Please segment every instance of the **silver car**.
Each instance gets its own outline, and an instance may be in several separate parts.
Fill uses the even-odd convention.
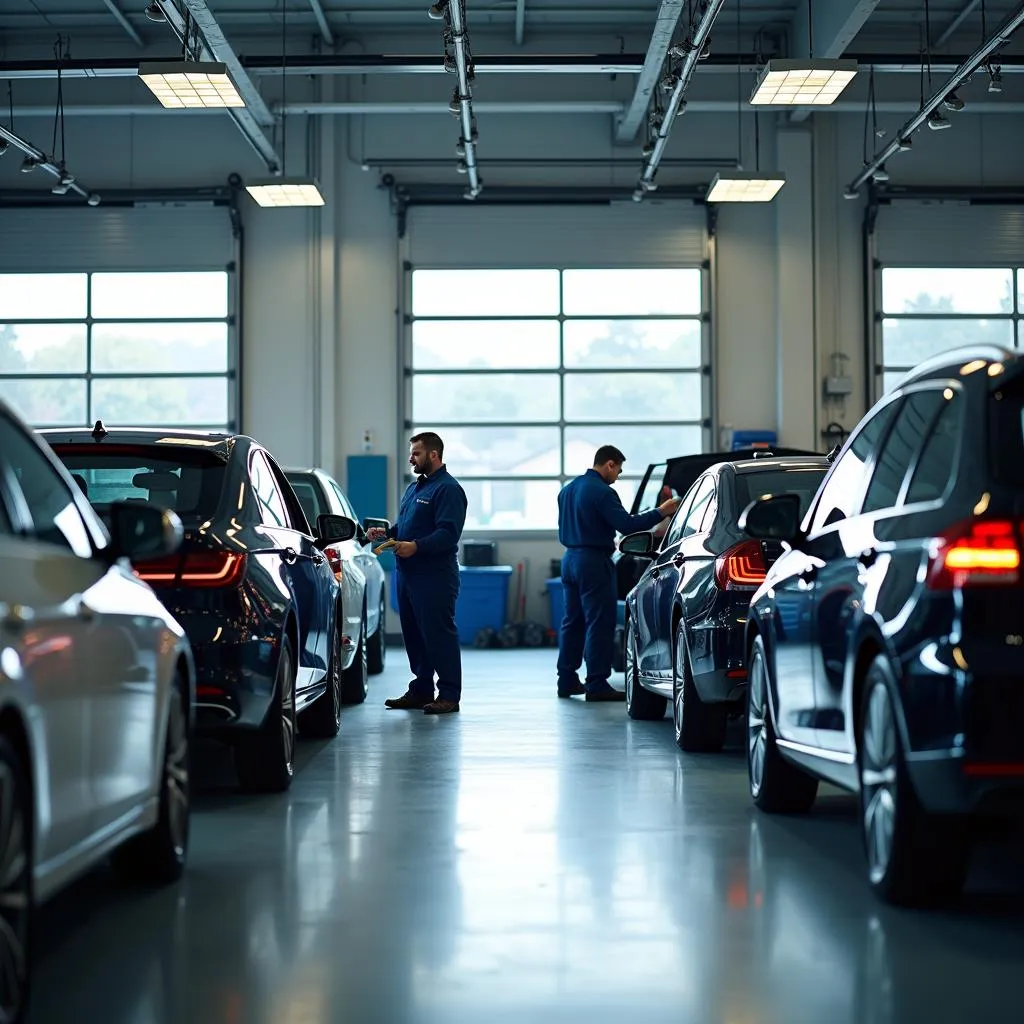
[[[386,575],[360,527],[354,539],[325,548],[325,552],[331,560],[342,586],[345,625],[344,633],[352,640],[345,646],[346,668],[363,638],[369,674],[378,674],[384,671],[386,654],[385,633],[386,599]],[[335,480],[322,469],[289,469],[285,472],[309,521],[315,524],[317,515],[323,513],[344,516],[359,524],[360,520],[344,492]],[[347,702],[361,701],[366,693],[345,695]]]
[[[189,747],[195,671],[184,632],[146,584],[135,575],[128,560],[169,554],[181,541],[181,524],[174,515],[145,504],[116,506],[109,534],[65,470],[4,403],[0,402],[0,1021],[21,1021],[28,999],[33,908],[110,853],[118,870],[137,880],[165,883],[179,878],[185,863],[189,832]]]

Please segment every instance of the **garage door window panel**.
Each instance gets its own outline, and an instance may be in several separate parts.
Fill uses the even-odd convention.
[[[178,426],[188,424],[206,424],[209,428],[225,423],[228,418],[227,381],[223,378],[158,377],[139,377],[135,378],[102,378],[92,381],[92,402],[94,414],[108,424],[128,424],[140,426]]]
[[[228,315],[228,279],[224,272],[142,272],[138,273],[93,273],[91,285],[92,317],[99,319],[177,319],[223,318]]]
[[[696,418],[701,407],[701,379],[697,374],[648,373],[616,374],[612,373],[570,374],[565,378],[565,415],[567,421],[654,422]]]
[[[14,323],[0,325],[0,374],[33,376],[46,374],[85,373],[87,368],[87,329],[85,324],[34,324]]]
[[[564,331],[565,342],[564,355],[566,369],[602,369],[619,368],[638,369],[687,367],[698,371],[702,365],[700,320],[632,319],[586,319],[566,321]]]
[[[5,320],[70,320],[86,318],[88,311],[88,275],[84,273],[68,274],[0,274],[0,316]]]
[[[559,369],[559,325],[557,320],[446,320],[417,320],[412,327],[413,365],[415,370],[456,370]]]
[[[564,271],[564,313],[568,316],[609,315],[623,316],[646,315],[700,315],[702,310],[701,277],[689,269],[580,269]]]
[[[0,396],[20,412],[24,419],[36,427],[55,426],[80,426],[88,423],[87,408],[87,382],[83,379],[9,379],[0,379]]]
[[[557,411],[559,400],[559,377],[555,374],[501,374],[487,375],[470,373],[458,375],[432,374],[417,374],[413,382],[413,414],[416,421],[438,423],[507,423],[544,421]]]
[[[94,373],[160,372],[173,373],[187,367],[193,372],[225,374],[229,370],[228,327],[226,322],[145,323],[136,322],[122,323],[98,323],[92,329],[92,364]]]
[[[412,287],[412,314],[416,317],[480,317],[503,316],[524,317],[558,315],[560,305],[558,270],[538,269],[489,270],[485,269],[423,270],[414,271]]]

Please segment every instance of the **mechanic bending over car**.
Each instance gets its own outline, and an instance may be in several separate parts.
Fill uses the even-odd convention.
[[[611,556],[615,549],[615,535],[649,530],[673,516],[681,501],[677,497],[666,500],[655,509],[633,516],[627,513],[617,492],[612,487],[621,474],[625,456],[618,448],[609,445],[598,448],[592,469],[569,483],[559,492],[559,542],[567,549],[562,559],[562,580],[565,607],[557,669],[558,697],[565,698],[585,694],[587,701],[623,701],[626,695],[610,686],[617,605],[615,574]],[[587,667],[586,685],[581,684],[578,671],[585,659]]]

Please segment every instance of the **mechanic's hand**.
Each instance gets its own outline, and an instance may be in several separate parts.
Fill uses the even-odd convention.
[[[664,518],[668,518],[675,514],[681,503],[681,499],[677,498],[672,498],[658,506],[658,509]]]
[[[364,533],[369,541],[376,541],[385,539],[387,535],[387,531],[381,527],[372,527]]]
[[[393,549],[396,556],[400,558],[407,558],[416,554],[417,550],[417,545],[415,541],[402,541],[397,543]]]

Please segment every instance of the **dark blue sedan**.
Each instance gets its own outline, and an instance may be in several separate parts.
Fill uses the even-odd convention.
[[[825,457],[767,457],[712,465],[691,485],[661,541],[651,532],[624,537],[619,551],[647,559],[647,568],[627,598],[625,646],[627,713],[634,719],[661,719],[671,699],[677,744],[687,751],[715,751],[723,747],[728,713],[740,710],[747,679],[744,633],[750,598],[764,578],[766,569],[782,545],[764,545],[745,536],[737,524],[741,512],[756,496],[790,493],[807,508],[829,467]]]
[[[291,784],[296,725],[309,735],[334,736],[339,728],[343,685],[341,634],[338,621],[338,583],[322,549],[353,537],[357,525],[345,517],[321,516],[312,530],[284,474],[266,450],[247,436],[151,430],[108,430],[99,422],[93,430],[49,430],[42,433],[102,518],[114,501],[147,502],[176,511],[185,531],[183,547],[169,558],[135,564],[135,573],[148,582],[185,630],[192,647],[196,668],[197,731],[231,741],[241,784],[250,790],[281,791]],[[366,657],[347,671],[360,674],[365,688]]]

